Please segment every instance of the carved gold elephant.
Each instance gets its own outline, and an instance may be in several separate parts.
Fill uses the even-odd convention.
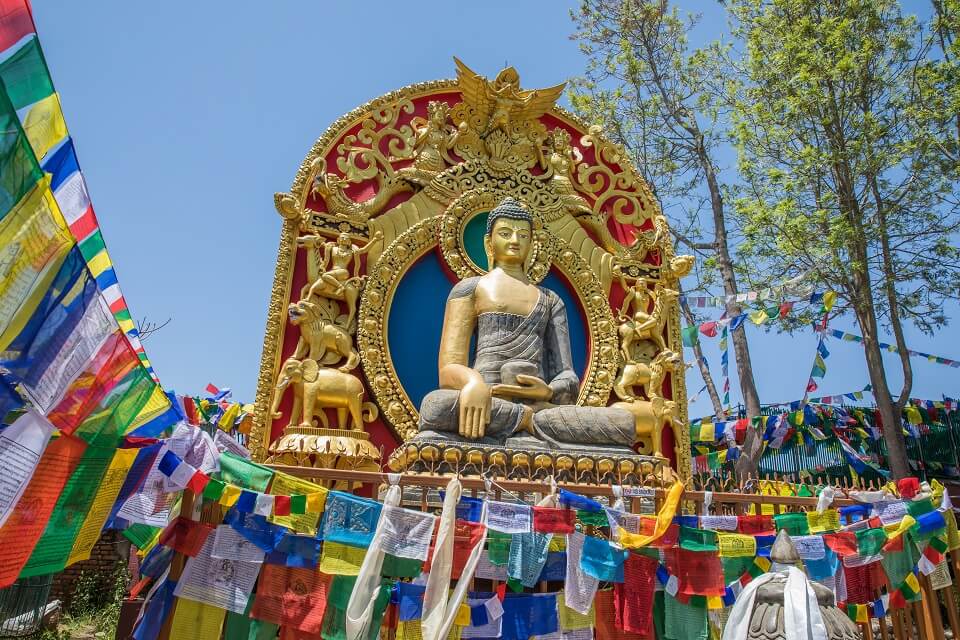
[[[283,365],[277,382],[271,411],[274,418],[280,417],[278,409],[286,388],[292,385],[294,392],[294,405],[290,425],[294,424],[298,410],[302,410],[299,427],[312,427],[314,417],[318,417],[324,428],[330,428],[323,408],[333,408],[337,409],[337,428],[346,428],[348,413],[350,418],[350,429],[363,430],[363,417],[368,422],[374,420],[377,414],[376,406],[369,402],[363,402],[364,388],[362,383],[357,377],[336,369],[320,367],[313,359],[298,360],[290,357]]]

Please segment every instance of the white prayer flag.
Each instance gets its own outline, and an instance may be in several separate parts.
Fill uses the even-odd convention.
[[[383,505],[380,518],[384,525],[384,535],[382,539],[382,548],[384,552],[400,557],[424,561],[428,558],[430,544],[437,520],[436,516],[431,514],[388,505]]]
[[[499,502],[495,501],[488,501],[487,525],[489,529],[506,533],[527,533],[532,531],[533,519],[532,509],[529,505]]]
[[[214,542],[211,552],[211,557],[215,559],[223,559],[236,560],[245,562],[262,563],[265,557],[265,552],[255,545],[229,525],[219,525],[214,532]]]
[[[581,569],[581,558],[585,535],[579,532],[567,534],[567,559],[564,589],[566,606],[582,615],[587,615],[592,607],[595,594],[599,586],[599,580],[589,575]]]
[[[244,612],[260,570],[262,564],[221,558],[216,560],[211,554],[215,541],[214,536],[208,536],[199,554],[188,559],[174,593],[178,597],[196,601],[240,614]]]
[[[0,433],[0,459],[3,463],[0,467],[0,527],[4,524],[16,505],[33,476],[42,455],[55,429],[55,428],[42,414],[29,407],[16,421]]]

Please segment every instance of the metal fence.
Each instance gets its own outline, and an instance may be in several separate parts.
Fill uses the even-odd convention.
[[[52,574],[21,579],[9,587],[0,590],[0,637],[20,637],[32,635],[40,628],[46,608],[48,598],[55,575]]]

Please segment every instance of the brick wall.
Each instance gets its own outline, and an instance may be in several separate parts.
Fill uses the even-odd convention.
[[[108,598],[113,593],[114,583],[117,570],[129,562],[130,544],[118,531],[107,531],[100,538],[94,547],[88,560],[73,564],[55,577],[48,600],[60,599],[69,608],[76,587],[76,583],[81,574],[94,577],[94,592]]]

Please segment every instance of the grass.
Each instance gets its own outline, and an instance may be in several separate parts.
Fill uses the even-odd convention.
[[[56,629],[42,631],[35,637],[39,640],[92,640],[102,638],[106,640],[114,640],[122,601],[125,596],[128,578],[126,568],[120,564],[114,574],[105,580],[104,576],[93,573],[81,573],[74,585],[69,606],[62,614],[59,624]]]

